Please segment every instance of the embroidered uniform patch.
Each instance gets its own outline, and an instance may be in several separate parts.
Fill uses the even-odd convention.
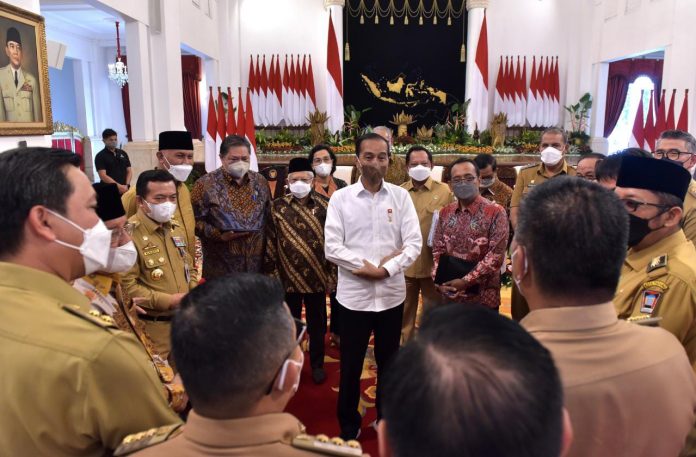
[[[646,314],[652,314],[656,307],[662,295],[662,291],[650,290],[644,290],[643,293],[640,312]]]

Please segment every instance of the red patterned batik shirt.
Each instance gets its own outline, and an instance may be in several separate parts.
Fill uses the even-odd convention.
[[[505,258],[505,254],[509,232],[508,218],[503,207],[478,195],[474,202],[461,209],[457,201],[441,209],[433,243],[434,266],[432,272],[434,279],[441,255],[447,255],[476,263],[474,269],[464,277],[467,286],[450,299],[457,302],[479,303],[490,308],[498,308],[500,304],[500,270]],[[464,289],[479,284],[479,294],[465,294]]]

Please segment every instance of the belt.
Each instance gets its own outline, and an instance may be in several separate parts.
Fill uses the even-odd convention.
[[[149,315],[138,315],[138,318],[141,320],[155,322],[169,322],[172,320],[172,316],[170,315],[153,316]]]

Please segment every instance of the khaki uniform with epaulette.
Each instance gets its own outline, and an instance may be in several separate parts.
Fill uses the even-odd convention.
[[[90,301],[64,280],[52,274],[10,263],[0,262],[0,387],[0,456],[98,457],[110,454],[127,435],[141,430],[177,422],[177,417],[168,406],[160,383],[147,355],[133,335],[118,330],[110,317],[95,311],[90,313]]]
[[[696,180],[692,179],[685,197],[683,206],[684,214],[682,220],[682,226],[686,238],[696,245]]]
[[[138,259],[135,265],[123,275],[122,284],[129,296],[146,311],[146,315],[138,315],[145,325],[145,330],[153,342],[157,353],[166,359],[171,351],[170,335],[171,317],[173,313],[171,295],[178,293],[186,293],[198,283],[193,274],[193,260],[189,254],[186,235],[177,220],[173,219],[169,222],[161,224],[148,217],[141,209],[128,221],[134,224],[132,239],[138,253]]]
[[[510,203],[510,208],[519,207],[524,197],[535,187],[549,180],[559,176],[575,176],[577,171],[564,160],[563,168],[556,174],[552,176],[546,176],[546,166],[542,163],[529,165],[521,169],[517,176]],[[513,281],[511,297],[511,311],[513,319],[520,320],[529,313],[529,307],[526,301],[517,288],[516,284]]]
[[[187,250],[192,259],[199,260],[200,254],[197,239],[195,235],[195,219],[192,206],[190,192],[185,184],[180,182],[176,182],[177,200],[176,209],[172,219],[177,220],[185,234]],[[122,203],[126,213],[126,217],[130,218],[138,212],[138,207],[135,187],[131,187],[128,191],[121,196]],[[201,269],[197,264],[197,270],[191,273],[196,281],[200,278],[200,273]]]
[[[153,429],[126,437],[121,446],[115,451],[115,456],[152,457],[242,456],[255,457],[310,457],[320,455],[345,456],[365,456],[358,441],[345,442],[339,438],[330,439],[324,435],[310,436],[305,433],[305,427],[292,415],[285,413],[276,413],[237,419],[221,420],[209,419],[199,415],[193,410],[189,415],[187,423],[182,426],[177,424]]]
[[[633,320],[647,316],[660,318],[658,325],[675,335],[684,347],[692,366],[696,371],[696,249],[681,230],[640,251],[629,250],[621,271],[621,276],[614,301],[619,318]]]

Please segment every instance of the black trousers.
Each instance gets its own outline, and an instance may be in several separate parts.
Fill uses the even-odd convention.
[[[322,368],[324,363],[325,345],[325,336],[327,328],[326,295],[323,291],[319,293],[286,293],[285,299],[294,318],[301,319],[302,307],[303,301],[305,306],[307,326],[307,332],[309,336],[309,343],[310,363],[312,368]]]
[[[403,303],[396,307],[381,312],[353,311],[339,304],[340,312],[340,333],[341,338],[340,353],[340,383],[337,409],[339,422],[343,436],[354,437],[361,426],[362,417],[358,411],[360,395],[360,380],[365,356],[370,337],[374,331],[374,352],[378,370],[376,406],[378,419],[381,418],[380,395],[381,378],[386,372],[390,360],[399,350],[403,310]]]
[[[336,291],[330,293],[330,305],[331,315],[329,328],[330,332],[334,334],[339,335],[340,323],[340,307],[341,307],[336,298]]]

